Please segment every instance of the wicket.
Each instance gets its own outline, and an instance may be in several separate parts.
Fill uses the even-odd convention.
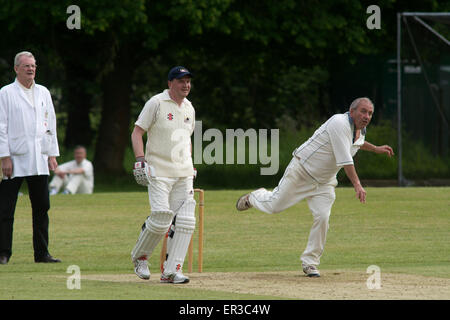
[[[199,194],[198,199],[198,216],[199,214],[198,223],[198,272],[201,273],[203,264],[203,241],[204,219],[204,189],[194,189],[194,192]],[[194,246],[194,240],[192,236],[189,246],[188,253],[188,272],[190,273],[192,272],[193,260],[194,256],[193,252]],[[161,249],[160,260],[160,266],[162,272],[163,270],[163,264],[166,259],[167,247],[167,233],[163,240],[163,244]]]

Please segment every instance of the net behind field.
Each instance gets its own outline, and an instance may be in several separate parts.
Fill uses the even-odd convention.
[[[410,180],[430,178],[420,170],[422,165],[429,159],[442,159],[435,168],[436,178],[448,175],[449,147],[449,127],[448,123],[450,116],[450,47],[449,43],[450,35],[450,16],[444,17],[422,16],[402,16],[402,23],[401,46],[402,76],[401,98],[402,102],[402,116],[403,158],[402,164],[405,178]]]

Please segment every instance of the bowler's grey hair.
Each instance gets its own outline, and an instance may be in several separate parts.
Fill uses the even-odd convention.
[[[14,59],[14,64],[15,66],[19,66],[20,64],[20,59],[22,56],[31,57],[29,58],[34,58],[34,55],[30,52],[26,51],[22,51],[22,52],[17,53]]]
[[[370,103],[374,109],[374,105],[373,103],[369,98],[365,97],[361,97],[356,99],[355,99],[351,104],[349,109],[354,110],[358,107],[359,104],[363,101]]]

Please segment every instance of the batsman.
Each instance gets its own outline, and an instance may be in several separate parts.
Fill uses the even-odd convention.
[[[195,123],[195,111],[190,101],[186,98],[190,92],[192,75],[185,67],[177,66],[170,70],[168,76],[168,88],[147,101],[138,118],[131,136],[133,149],[136,159],[133,171],[136,182],[147,187],[150,207],[150,214],[143,225],[138,239],[131,253],[131,257],[136,275],[141,279],[148,280],[150,276],[148,261],[154,250],[166,233],[168,234],[167,249],[167,256],[160,279],[162,283],[188,283],[190,279],[181,272],[191,238],[195,228],[195,205],[193,184],[194,172],[191,150],[191,136],[194,131]],[[144,154],[143,136],[147,132],[147,141]]]

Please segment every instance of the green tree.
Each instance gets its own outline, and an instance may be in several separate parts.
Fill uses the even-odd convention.
[[[0,70],[4,70],[0,80],[5,81],[12,76],[12,59],[15,53],[25,49],[35,52],[39,63],[39,81],[61,91],[61,98],[58,102],[59,113],[67,113],[65,145],[69,147],[79,143],[95,146],[95,163],[97,171],[122,172],[125,148],[130,144],[130,130],[137,115],[147,98],[163,89],[166,84],[165,78],[170,67],[183,64],[196,74],[191,99],[195,105],[198,119],[204,120],[204,127],[273,127],[286,115],[294,118],[298,127],[310,125],[314,120],[328,115],[334,111],[329,95],[330,79],[347,66],[355,63],[359,57],[383,54],[395,48],[396,12],[411,8],[436,11],[444,7],[436,1],[405,2],[386,0],[377,3],[382,9],[382,29],[376,32],[366,29],[366,9],[372,2],[355,0],[321,1],[270,0],[252,1],[224,0],[150,0],[96,1],[80,0],[75,3],[81,8],[81,30],[69,30],[66,26],[67,15],[66,10],[73,1],[25,1],[3,0],[0,9],[0,27],[3,37],[0,47]]]

